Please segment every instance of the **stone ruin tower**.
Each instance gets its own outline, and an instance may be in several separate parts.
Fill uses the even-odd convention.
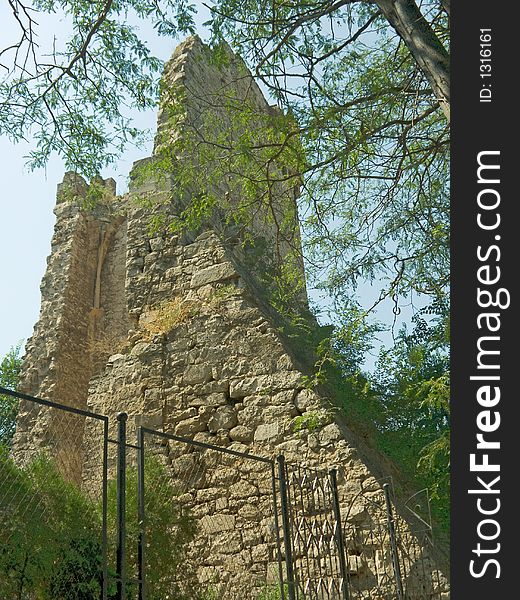
[[[217,210],[198,230],[175,233],[167,230],[168,220],[150,232],[149,216],[178,211],[183,198],[175,198],[175,177],[158,177],[152,168],[156,156],[136,162],[128,194],[117,196],[114,181],[100,179],[88,185],[78,174],[67,173],[57,192],[56,223],[47,270],[41,286],[42,298],[40,318],[27,345],[21,388],[23,392],[108,416],[114,425],[117,412],[127,411],[130,442],[138,425],[230,449],[268,457],[283,453],[287,462],[318,470],[337,466],[343,524],[348,540],[348,570],[354,598],[391,598],[383,593],[385,577],[391,579],[392,561],[387,546],[378,547],[372,538],[378,523],[371,508],[382,496],[381,484],[396,470],[349,428],[348,417],[332,409],[330,400],[303,385],[310,368],[280,330],[280,318],[265,299],[262,264]],[[205,567],[222,570],[232,553],[235,565],[222,580],[245,576],[242,595],[245,600],[265,582],[276,581],[276,556],[271,542],[261,532],[271,522],[255,512],[262,503],[254,486],[238,481],[226,483],[227,473],[239,468],[227,461],[219,493],[217,484],[198,490],[195,483],[184,490],[190,496],[192,509],[217,540]],[[269,106],[242,62],[227,50],[227,60],[218,67],[210,58],[210,51],[194,36],[180,45],[165,68],[166,89],[177,90],[176,101],[185,103],[178,130],[168,131],[169,95],[163,96],[158,129],[157,148],[182,136],[190,125],[195,128],[213,110],[221,127],[225,126],[224,104],[212,101],[224,93],[253,106],[262,115],[275,118],[279,111]],[[88,487],[99,478],[99,431],[87,423],[74,428],[45,410],[22,405],[13,447],[15,456],[27,456],[54,440],[53,453],[62,456],[68,476]],[[448,598],[446,579],[418,537],[411,512],[397,509],[402,536],[413,549],[403,575],[405,589],[419,567],[431,575],[430,588],[409,585],[406,599]],[[295,219],[292,239],[277,240],[276,219],[266,220],[259,214],[253,221],[251,237],[262,240],[267,255],[275,249],[282,262],[299,247],[299,237]],[[192,469],[195,453],[157,441],[156,451],[168,466],[183,463]],[[115,449],[110,449],[109,470],[115,467]],[[295,549],[297,561],[305,561],[305,551]],[[297,188],[287,193],[295,206]],[[303,279],[303,262],[295,261]],[[274,214],[284,208],[275,201]],[[305,292],[299,295],[305,311]],[[294,427],[297,422],[314,426]]]

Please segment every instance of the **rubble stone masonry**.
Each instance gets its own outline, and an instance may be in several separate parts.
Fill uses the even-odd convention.
[[[229,236],[215,221],[193,233],[171,234],[163,227],[150,234],[147,209],[135,201],[145,193],[152,204],[172,190],[169,183],[133,180],[128,193],[117,197],[113,180],[92,182],[101,193],[95,207],[89,207],[89,185],[79,176],[68,172],[58,190],[55,230],[47,270],[41,286],[42,300],[40,317],[26,350],[21,388],[24,392],[111,417],[112,425],[118,412],[127,411],[130,442],[140,425],[232,449],[269,457],[283,453],[288,461],[318,468],[339,467],[340,499],[346,522],[366,529],[372,526],[365,504],[355,502],[363,488],[381,494],[380,482],[396,472],[390,464],[349,428],[348,417],[332,409],[330,401],[304,386],[303,378],[309,367],[300,363],[288,340],[280,333],[274,313],[262,296],[262,283],[238,239]],[[191,99],[187,120],[204,112],[204,98],[220,89],[232,87],[235,95],[253,98],[258,110],[273,113],[246,69],[234,56],[225,67],[214,66],[206,57],[207,51],[198,38],[192,36],[179,47],[166,67],[165,80],[185,87]],[[91,458],[98,455],[99,437],[88,423],[71,438],[62,427],[59,437],[53,429],[53,415],[43,409],[30,409],[23,403],[14,442],[15,456],[31,456],[50,439],[62,439],[55,451],[64,453],[71,465],[70,476],[86,485],[100,478],[100,464]],[[219,491],[199,489],[191,503],[202,520],[216,513],[225,515],[223,531],[240,526],[254,493],[237,486]],[[265,579],[277,560],[260,537],[241,563],[245,572]],[[367,546],[348,558],[351,578],[376,569],[376,560],[392,568],[390,559]],[[316,417],[320,427],[295,431],[295,417]],[[257,234],[272,242],[276,234],[259,218]],[[417,544],[403,510],[401,528]],[[213,560],[220,565],[229,548],[222,547]],[[159,118],[159,129],[166,127],[164,99]],[[448,598],[446,577],[440,574],[443,591],[439,598]],[[115,450],[111,446],[109,468],[115,465]],[[165,462],[171,464],[177,457],[165,455]],[[406,598],[431,598],[418,594]]]

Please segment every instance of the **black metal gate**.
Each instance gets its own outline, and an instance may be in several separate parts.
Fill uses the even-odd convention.
[[[403,506],[417,522],[413,534],[398,513],[390,482],[381,483],[374,480],[345,497],[345,484],[341,495],[338,486],[338,472],[334,469],[327,471],[286,463],[283,457],[278,457],[278,466],[280,486],[281,514],[286,569],[282,575],[288,600],[433,600],[449,598],[449,587],[446,579],[435,566],[432,556],[431,525],[427,517],[422,518],[417,513],[417,496]]]
[[[138,585],[137,596],[140,600],[164,597],[170,594],[177,598],[200,600],[254,600],[279,589],[282,569],[277,511],[277,482],[274,465],[271,459],[141,427],[138,431],[138,511],[139,531],[135,561],[129,568],[136,571]],[[161,534],[161,527],[169,532],[167,536]]]
[[[347,568],[337,486],[336,471],[323,472],[293,464],[287,464],[282,455],[278,459],[278,468],[281,493],[281,507],[283,519],[284,546],[287,569],[287,591],[289,600],[348,600],[347,580]]]

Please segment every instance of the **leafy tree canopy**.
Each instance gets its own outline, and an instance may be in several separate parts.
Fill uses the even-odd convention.
[[[444,89],[448,56],[449,1],[326,0],[262,3],[255,0],[216,0],[210,8],[214,45],[225,37],[242,56],[297,126],[280,122],[267,150],[242,134],[228,150],[227,156],[255,157],[259,173],[265,171],[279,153],[291,169],[291,178],[302,186],[301,213],[305,226],[306,256],[318,280],[335,295],[349,288],[361,278],[382,281],[381,297],[399,298],[414,293],[445,296],[448,270],[447,241],[448,121],[449,89]],[[38,146],[31,156],[32,166],[44,165],[51,152],[61,153],[69,167],[93,176],[129,142],[141,136],[125,116],[127,107],[145,108],[157,103],[157,77],[162,65],[128,22],[130,16],[151,22],[161,36],[193,33],[195,7],[184,0],[95,0],[37,0],[29,3],[9,2],[20,36],[0,51],[4,75],[0,88],[0,132],[18,141],[33,131]],[[67,16],[71,31],[69,39],[55,42],[50,54],[37,45],[37,12]],[[246,169],[244,181],[251,181]]]

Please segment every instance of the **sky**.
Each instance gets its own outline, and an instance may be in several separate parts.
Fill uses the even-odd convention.
[[[0,137],[0,263],[2,286],[0,296],[0,358],[13,346],[25,342],[31,334],[38,317],[40,305],[40,283],[45,270],[55,220],[53,212],[57,184],[62,181],[65,169],[59,157],[52,157],[45,169],[29,170],[26,165],[26,157],[31,148],[31,143],[14,144],[4,137]],[[113,168],[104,170],[101,174],[104,178],[112,177],[116,180],[118,193],[126,191],[128,174],[134,161],[149,155],[151,151],[151,141],[147,148],[129,148]],[[140,31],[148,41],[153,52],[161,59],[167,60],[181,39],[158,38],[152,28],[141,24]],[[67,24],[54,18],[48,20],[40,19],[42,41],[50,31],[58,38],[67,36]],[[0,21],[3,25],[2,34],[3,41],[16,33],[13,20],[7,11],[6,3],[0,6]],[[154,129],[156,116],[154,109],[143,113],[135,112],[133,116],[136,127]],[[364,306],[369,306],[379,293],[377,289],[367,285],[360,290]],[[197,14],[197,31],[204,40],[208,32],[201,25],[208,17],[207,12]],[[391,305],[383,306],[378,316],[383,321],[390,322],[392,318]],[[374,357],[368,357],[365,367],[373,369]],[[391,343],[391,335],[383,335],[384,343]],[[316,300],[318,296],[310,294]]]
[[[0,256],[0,270],[2,282],[0,297],[0,358],[20,342],[24,343],[31,334],[38,317],[40,306],[40,283],[46,268],[46,259],[49,254],[55,219],[53,212],[57,185],[62,181],[65,170],[63,163],[58,157],[52,157],[45,169],[28,170],[26,157],[31,149],[31,143],[14,143],[0,135]],[[116,164],[100,173],[104,178],[113,177],[117,184],[118,194],[127,190],[127,179],[133,162],[151,154],[151,140],[147,147],[128,149]],[[153,51],[160,59],[167,60],[180,40],[158,37],[152,29],[141,23],[139,27]],[[45,37],[50,31],[58,38],[66,36],[68,29],[66,23],[55,18],[50,21],[39,17],[41,37]],[[6,45],[4,41],[16,33],[13,19],[9,14],[6,2],[0,5],[0,21],[2,25],[2,48]],[[142,129],[155,129],[156,111],[150,110],[145,112],[134,111],[133,118],[136,126]],[[201,23],[207,19],[207,14],[202,14],[197,17],[199,33],[205,35]]]

